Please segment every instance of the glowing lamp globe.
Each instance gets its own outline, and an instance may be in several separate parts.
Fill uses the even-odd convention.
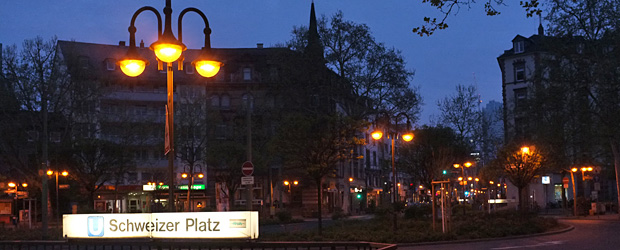
[[[143,73],[147,64],[146,61],[142,60],[132,59],[127,59],[119,61],[119,65],[122,72],[128,76],[131,77],[136,77]]]
[[[219,71],[222,64],[221,62],[210,60],[198,60],[194,62],[193,63],[197,72],[202,76],[207,78],[215,76]]]
[[[383,134],[381,131],[377,130],[371,133],[371,137],[375,140],[378,140],[382,138]]]
[[[171,63],[178,60],[180,57],[184,49],[184,47],[178,44],[162,43],[152,44],[152,48],[155,53],[157,58],[162,62]]]
[[[415,136],[411,133],[407,133],[407,134],[402,135],[402,139],[407,142],[411,141],[414,137]]]

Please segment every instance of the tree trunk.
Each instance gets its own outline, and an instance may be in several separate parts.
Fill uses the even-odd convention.
[[[614,158],[614,165],[616,180],[617,191],[618,197],[618,211],[620,211],[620,152],[616,141],[615,141],[613,137],[610,140],[611,147]]]
[[[518,187],[519,207],[519,211],[523,212],[526,211],[527,211],[527,209],[525,205],[527,204],[526,199],[525,201],[523,194],[523,190],[526,188],[524,187]]]
[[[318,207],[318,234],[321,235],[322,235],[322,178],[319,178],[317,181],[318,203],[317,201]]]

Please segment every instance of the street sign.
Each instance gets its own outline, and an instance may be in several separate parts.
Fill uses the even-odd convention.
[[[245,177],[241,177],[241,184],[244,185],[253,185],[254,183],[254,177],[252,176],[243,176]]]
[[[243,163],[242,168],[242,172],[244,176],[251,176],[253,174],[254,168],[253,164],[249,161],[247,161]]]
[[[550,176],[542,176],[542,184],[550,184]]]
[[[563,180],[563,186],[564,188],[568,188],[569,183],[569,179],[568,177],[564,177]]]
[[[68,184],[60,184],[59,187],[59,189],[69,189],[70,185]]]

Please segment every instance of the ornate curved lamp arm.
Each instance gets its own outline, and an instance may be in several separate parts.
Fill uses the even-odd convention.
[[[395,120],[399,120],[398,119],[400,116],[404,116],[406,119],[407,130],[411,130],[411,127],[409,115],[404,112],[399,112],[401,113],[396,114],[394,118]]]
[[[203,31],[205,35],[205,43],[204,48],[209,49],[211,49],[210,41],[210,37],[211,31],[208,20],[206,16],[203,12],[196,8],[191,7],[185,9],[179,14],[178,21],[178,37],[180,42],[182,42],[182,20],[184,16],[187,12],[194,12],[200,15],[202,18],[205,24],[205,28]]]
[[[158,39],[161,37],[162,33],[162,21],[160,13],[154,8],[150,6],[144,6],[137,10],[132,17],[130,24],[130,26],[128,29],[130,33],[130,47],[135,47],[135,33],[137,30],[135,26],[135,21],[139,14],[144,11],[148,10],[153,12],[156,15],[158,24]]]

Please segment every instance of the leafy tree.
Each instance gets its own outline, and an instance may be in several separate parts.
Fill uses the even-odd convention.
[[[293,170],[306,176],[315,183],[318,197],[317,209],[319,218],[319,234],[322,234],[322,184],[324,178],[333,175],[340,161],[345,159],[349,156],[349,152],[353,146],[363,142],[354,135],[361,129],[362,123],[339,114],[311,114],[293,113],[285,117],[274,140],[271,145],[272,152],[277,152],[282,158],[282,164]]]
[[[393,48],[387,48],[384,44],[376,42],[369,29],[365,24],[357,24],[351,21],[345,20],[342,12],[336,12],[329,21],[324,15],[318,22],[319,33],[324,50],[325,58],[328,67],[335,71],[342,79],[346,79],[351,86],[355,105],[351,106],[348,112],[352,116],[362,118],[376,110],[385,110],[391,113],[406,112],[414,119],[419,115],[422,100],[417,88],[410,87],[410,82],[414,72],[406,68],[406,64],[401,52]],[[308,42],[308,28],[304,26],[294,27],[292,34],[293,38],[286,43],[288,47],[298,51],[303,51]]]
[[[536,176],[542,173],[546,161],[545,152],[544,154],[540,148],[534,146],[524,147],[514,142],[504,146],[499,152],[496,160],[492,163],[492,167],[503,171],[507,177],[518,189],[519,203],[519,209],[522,211],[526,211],[528,202],[527,194],[523,192]]]

